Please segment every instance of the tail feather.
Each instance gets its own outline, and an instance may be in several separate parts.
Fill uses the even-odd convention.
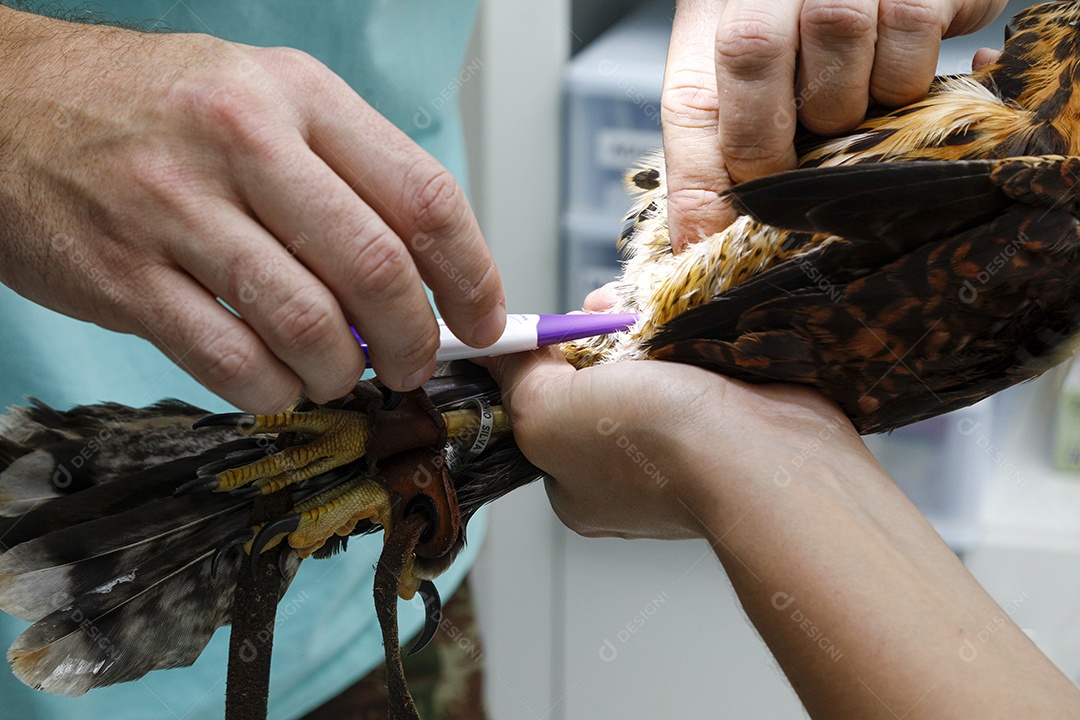
[[[208,498],[213,502],[177,502],[172,498],[162,498],[145,506],[62,529],[21,544],[0,557],[0,608],[21,619],[35,621],[81,594],[89,591],[151,560],[158,555],[174,554],[179,558],[186,554],[193,537],[212,523],[226,533],[246,526],[249,512],[249,503],[238,504],[233,497],[204,495],[199,499]]]
[[[236,575],[244,556],[239,550],[220,558],[216,574],[210,568],[216,548],[229,532],[227,524],[212,524],[191,537],[182,545],[190,551],[185,557],[172,552],[160,553],[145,563],[94,588],[38,621],[20,636],[8,651],[8,659],[17,677],[30,686],[57,694],[79,696],[91,688],[138,679],[151,670],[187,666],[195,661],[217,628],[229,623]],[[300,562],[292,555],[286,565],[285,587],[291,581]]]
[[[156,499],[170,497],[183,481],[195,478],[198,468],[233,451],[255,448],[259,442],[248,437],[227,442],[211,451],[198,455],[179,458],[158,466],[146,467],[106,484],[95,484],[79,492],[60,496],[27,512],[19,517],[0,518],[0,554],[23,542],[85,522],[139,508]],[[0,472],[0,486],[6,484],[8,478]],[[177,510],[186,507],[179,503]]]
[[[63,413],[34,399],[31,406],[10,408],[0,420],[0,515],[14,515],[26,508],[29,501],[68,495],[177,458],[210,450],[236,435],[227,430],[195,431],[190,427],[194,420],[207,413],[197,407],[174,400],[166,400],[141,410],[113,403],[77,407]]]
[[[27,684],[53,693],[79,695],[94,687],[136,679],[150,670],[188,665],[196,659],[216,629],[229,622],[236,574],[243,554],[238,548],[219,559],[216,574],[210,564],[224,538],[248,524],[250,501],[223,494],[194,494],[173,498],[177,486],[197,476],[198,469],[227,457],[265,452],[265,440],[241,437],[229,429],[193,431],[190,424],[205,412],[182,402],[168,401],[140,410],[114,404],[79,407],[63,413],[39,403],[0,415],[0,515],[0,581],[0,610],[36,622],[13,643],[8,655],[15,674]],[[287,572],[289,581],[299,564],[294,557]]]

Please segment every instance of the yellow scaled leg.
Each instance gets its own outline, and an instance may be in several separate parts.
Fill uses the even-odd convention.
[[[361,458],[365,454],[370,433],[369,416],[354,411],[326,409],[304,412],[286,412],[270,415],[225,414],[209,416],[196,423],[195,427],[232,425],[245,435],[288,432],[298,432],[310,437],[310,441],[268,455],[248,464],[215,473],[208,477],[201,477],[190,485],[219,492],[235,490],[250,485],[264,494],[272,493],[290,484],[311,478]]]
[[[301,558],[306,558],[320,548],[333,535],[347,536],[360,520],[368,520],[389,529],[391,514],[390,496],[383,486],[370,479],[356,479],[348,482],[297,505],[294,511],[300,514],[300,526],[288,535],[288,542]]]

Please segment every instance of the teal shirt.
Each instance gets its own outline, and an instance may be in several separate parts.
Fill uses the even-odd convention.
[[[320,59],[464,182],[465,158],[455,88],[474,20],[477,0],[226,0],[100,0],[90,3],[67,0],[66,6],[103,10],[114,19],[181,31],[202,32],[253,45],[297,47]],[[195,382],[149,344],[133,336],[117,334],[40,308],[0,285],[0,407],[22,403],[29,394],[61,408],[106,400],[140,406],[174,396],[215,412],[229,407]],[[276,720],[299,717],[345,689],[382,661],[381,636],[372,605],[373,567],[381,548],[381,536],[353,539],[347,552],[325,560],[304,562],[277,614],[269,716]],[[26,688],[5,668],[0,667],[0,717],[27,720],[78,720],[82,718],[196,720],[223,717],[228,629],[219,630],[198,661],[190,668],[154,672],[139,681],[96,690],[76,699],[53,696]],[[454,591],[474,559],[485,524],[480,516],[470,523],[470,546],[437,584],[445,599]],[[423,606],[418,599],[401,605],[401,637],[409,638],[422,626]],[[27,625],[0,613],[0,643],[5,649]],[[34,4],[53,9],[59,4],[51,0]]]

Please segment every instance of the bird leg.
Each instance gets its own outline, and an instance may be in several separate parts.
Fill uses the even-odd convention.
[[[290,432],[296,432],[311,438],[308,442],[282,449],[248,464],[215,472],[208,477],[200,469],[200,486],[215,492],[231,491],[246,486],[256,488],[263,494],[274,492],[290,484],[306,480],[364,457],[371,432],[369,415],[349,410],[321,408],[305,412],[288,411],[272,415],[253,415],[238,413],[210,415],[194,423],[195,428],[233,425],[244,435]]]
[[[296,443],[244,464],[230,466],[229,460],[200,468],[198,477],[177,489],[178,495],[198,491],[269,494],[290,485],[315,479],[321,489],[296,504],[291,512],[255,528],[244,538],[232,538],[230,547],[242,544],[254,563],[262,552],[284,541],[301,558],[309,557],[335,536],[349,536],[362,521],[383,527],[386,534],[403,512],[416,512],[413,500],[426,501],[433,524],[448,521],[457,522],[455,498],[451,514],[435,512],[429,495],[418,499],[416,485],[431,486],[416,482],[414,466],[427,472],[414,458],[421,447],[442,463],[441,448],[449,438],[473,439],[473,450],[482,449],[488,438],[510,430],[509,418],[502,407],[479,403],[439,414],[422,393],[399,396],[384,404],[383,395],[371,385],[360,383],[352,399],[338,407],[318,407],[269,415],[234,413],[206,416],[195,423],[196,428],[229,426],[246,435],[278,435],[278,444],[291,438]],[[423,581],[412,572],[412,560],[406,563],[399,587],[400,596],[409,600],[419,589],[426,598],[434,588],[425,591]],[[458,531],[447,524],[442,537],[453,539]],[[389,462],[382,473],[376,465],[381,459]],[[241,463],[251,456],[233,460]]]

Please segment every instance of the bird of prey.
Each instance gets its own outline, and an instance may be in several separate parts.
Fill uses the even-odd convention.
[[[862,125],[840,138],[800,137],[800,169],[738,185],[728,196],[743,213],[733,225],[675,256],[668,241],[663,162],[658,155],[627,175],[638,198],[622,237],[627,257],[614,312],[639,312],[640,322],[625,333],[565,344],[563,353],[578,367],[618,361],[681,361],[754,383],[790,382],[810,386],[842,407],[860,433],[880,432],[955,409],[1038,375],[1069,354],[1080,326],[1080,93],[1080,0],[1029,7],[1011,20],[1002,57],[971,75],[938,78],[925,99],[896,110],[877,109]],[[7,653],[16,675],[35,688],[69,695],[193,662],[215,629],[229,622],[236,579],[248,558],[279,544],[282,574],[290,579],[302,558],[338,551],[350,534],[408,527],[399,593],[425,592],[462,546],[468,520],[480,506],[541,475],[517,450],[496,384],[478,367],[451,363],[418,392],[399,396],[374,383],[361,383],[350,396],[324,407],[302,401],[293,411],[271,416],[205,414],[175,400],[139,410],[108,404],[57,411],[39,404],[12,409],[0,419],[0,609],[34,622]],[[291,491],[292,513],[250,526],[252,496]]]

